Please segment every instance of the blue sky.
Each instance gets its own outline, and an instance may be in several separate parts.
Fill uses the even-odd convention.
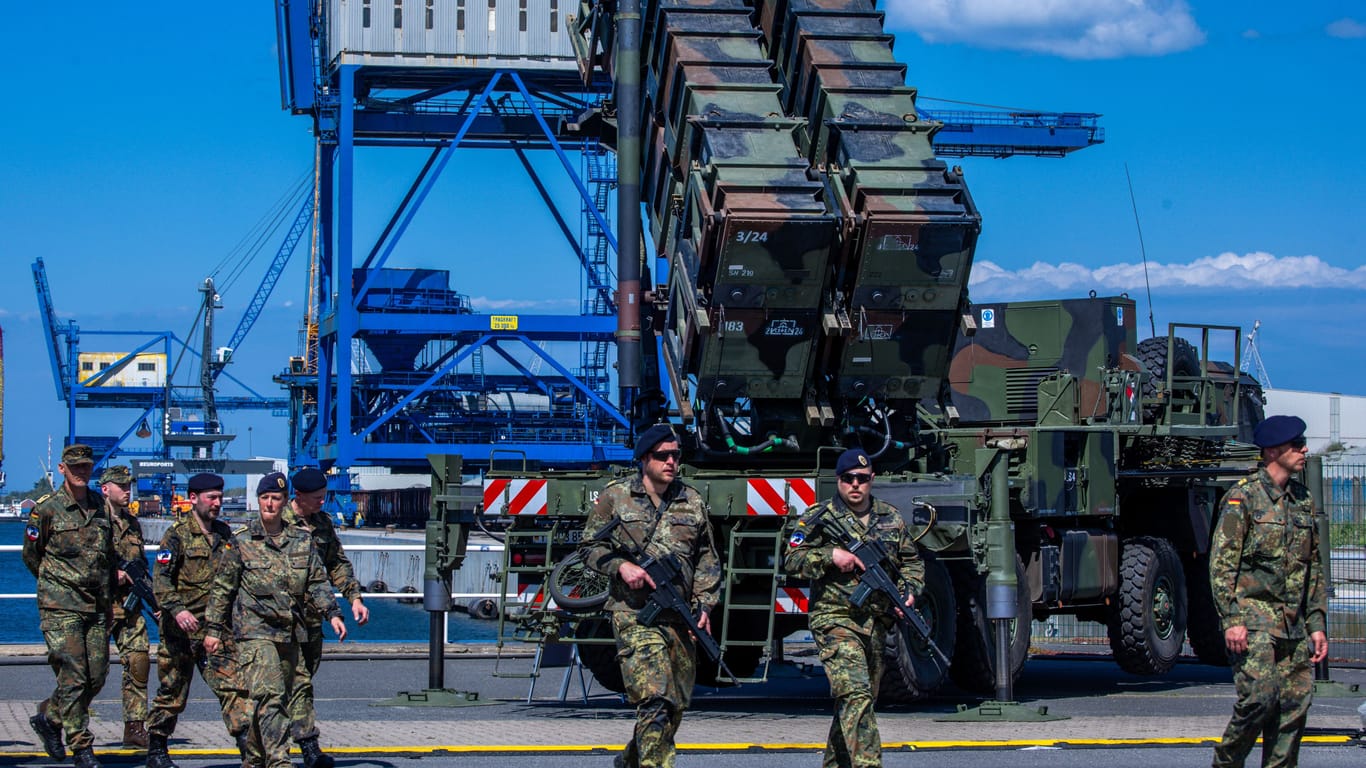
[[[1149,312],[1125,168],[1130,172],[1148,258],[1156,322],[1262,323],[1260,349],[1274,387],[1366,394],[1363,232],[1366,162],[1354,139],[1366,124],[1366,9],[1360,2],[1243,3],[1118,0],[1060,3],[1049,0],[895,0],[885,3],[898,54],[923,97],[1009,107],[1102,112],[1107,142],[1064,159],[960,160],[984,221],[971,293],[980,301],[1128,292]],[[184,336],[194,318],[198,286],[312,163],[311,121],[280,109],[272,3],[218,4],[23,3],[8,9],[10,90],[0,127],[0,323],[5,333],[5,465],[14,488],[31,484],[51,434],[59,446],[66,417],[55,396],[29,269],[34,256],[45,258],[59,312],[86,330],[170,329]],[[480,310],[565,311],[577,302],[578,273],[537,201],[518,194],[520,171],[512,160],[472,151],[459,153],[390,265],[449,268]],[[231,369],[261,391],[274,391],[268,377],[296,352],[305,281],[301,251]],[[380,228],[423,157],[391,151],[361,158],[366,210],[355,223],[362,244]],[[263,253],[224,294],[219,334],[230,333],[266,267]],[[252,452],[284,455],[284,427],[278,420],[229,414],[229,429],[252,432]],[[86,336],[83,350],[120,349],[120,341]],[[99,432],[99,418],[83,415],[82,423]]]

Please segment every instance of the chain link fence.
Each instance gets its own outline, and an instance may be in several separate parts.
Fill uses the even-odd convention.
[[[1321,509],[1329,519],[1330,581],[1328,631],[1330,639],[1330,662],[1366,666],[1366,464],[1326,463],[1324,467],[1324,499],[1320,500]],[[1080,621],[1070,616],[1056,616],[1033,623],[1032,652],[1043,653],[1073,651],[1109,653],[1107,629],[1103,623]],[[1187,644],[1186,654],[1194,655]]]

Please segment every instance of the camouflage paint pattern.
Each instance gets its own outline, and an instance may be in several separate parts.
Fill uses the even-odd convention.
[[[302,517],[291,502],[284,509],[283,516],[287,525],[295,526],[309,533],[333,589],[341,594],[348,604],[362,596],[362,589],[354,574],[354,569],[346,554],[330,517],[321,513],[307,519]],[[296,741],[318,737],[312,680],[320,665],[323,645],[322,622],[309,622],[307,640],[300,644],[299,663],[294,674],[288,708],[291,719],[291,735]]]
[[[1312,695],[1310,634],[1326,631],[1326,591],[1313,501],[1306,487],[1292,478],[1284,489],[1278,488],[1264,467],[1231,488],[1222,501],[1211,550],[1210,575],[1214,601],[1223,629],[1239,626],[1248,628],[1248,651],[1232,655],[1238,696],[1230,723],[1215,753],[1214,766],[1240,766],[1259,735],[1263,737],[1263,766],[1294,766]]]
[[[114,612],[110,632],[120,658],[123,717],[125,722],[145,721],[148,713],[148,681],[150,667],[148,629],[142,610],[126,611],[121,607],[132,591],[131,585],[116,584],[113,599]],[[121,508],[107,503],[106,507],[111,520],[116,554],[119,561],[126,561],[145,557],[144,539],[140,523],[125,507]]]
[[[789,520],[789,546],[783,562],[784,573],[810,580],[809,622],[836,704],[822,765],[843,768],[881,765],[881,742],[873,707],[881,678],[886,633],[893,623],[892,607],[886,597],[876,593],[860,608],[849,602],[860,581],[858,573],[839,571],[833,564],[834,539],[820,526],[807,527],[804,523],[820,512],[835,519],[861,541],[878,540],[888,544],[887,551],[895,553],[897,563],[886,564],[903,592],[921,593],[924,588],[924,563],[899,510],[883,501],[873,497],[868,526],[837,497],[808,508],[801,517]]]
[[[237,652],[241,665],[241,679],[250,696],[248,705],[251,726],[248,732],[245,766],[263,766],[267,768],[292,768],[289,752],[291,718],[287,710],[290,684],[295,670],[300,664],[298,644],[292,640],[279,642],[263,639],[248,639],[237,642]]]
[[[1312,699],[1313,688],[1311,658],[1312,643],[1306,638],[1283,638],[1266,631],[1250,630],[1248,634],[1248,652],[1233,655],[1234,679],[1238,697],[1231,720],[1214,752],[1213,768],[1241,768],[1260,735],[1262,739],[1262,765],[1266,768],[1289,768],[1297,765],[1300,745]]]
[[[213,520],[208,536],[202,531],[192,513],[181,517],[164,535],[157,553],[154,574],[154,589],[160,609],[158,659],[158,690],[152,701],[146,725],[148,733],[170,737],[187,702],[193,671],[197,667],[201,676],[218,698],[224,721],[231,735],[244,733],[249,725],[246,698],[237,677],[238,671],[231,637],[223,638],[225,644],[217,653],[208,654],[202,645],[206,630],[205,615],[213,579],[225,556],[234,546],[232,532],[222,520]],[[187,610],[199,620],[199,629],[188,634],[176,624],[175,615]]]
[[[40,608],[40,624],[48,654],[48,662],[56,677],[56,687],[48,699],[39,705],[39,712],[45,714],[51,722],[60,723],[68,747],[74,752],[92,748],[94,739],[89,729],[89,707],[95,696],[103,687],[108,671],[109,628],[104,613],[90,613]]]
[[[651,556],[675,555],[681,574],[680,592],[690,596],[696,611],[710,613],[720,597],[721,570],[707,507],[696,490],[676,479],[665,492],[659,509],[652,503],[638,475],[611,483],[602,491],[585,525],[585,534],[592,537],[615,519],[621,521],[606,540],[585,543],[587,565],[612,579],[605,610],[610,612],[618,649],[618,658],[630,703],[636,706],[636,726],[625,756],[625,765],[646,768],[671,768],[675,762],[674,738],[690,699],[696,676],[694,643],[682,618],[663,618],[653,626],[642,625],[635,616],[649,598],[649,588],[631,589],[618,576],[619,567],[636,551]]]

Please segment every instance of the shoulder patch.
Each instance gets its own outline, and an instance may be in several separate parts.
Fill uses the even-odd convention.
[[[33,524],[28,524],[25,529],[25,536],[30,541],[37,541],[40,535],[40,530],[38,526]]]
[[[156,554],[156,562],[159,564],[164,565],[171,562],[173,553],[169,548],[162,547]]]
[[[789,546],[793,548],[801,546],[805,542],[806,535],[804,531],[799,529],[794,532],[789,540]]]

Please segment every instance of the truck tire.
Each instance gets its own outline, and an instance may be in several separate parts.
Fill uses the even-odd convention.
[[[610,579],[588,568],[583,558],[584,550],[578,550],[559,562],[551,571],[547,587],[550,596],[558,607],[570,612],[579,613],[596,611],[604,605],[608,597]]]
[[[994,627],[987,617],[987,592],[986,577],[967,564],[952,569],[957,599],[957,641],[949,676],[957,686],[971,693],[990,694],[995,693],[995,674],[996,644]],[[1012,623],[1009,657],[1012,683],[1018,680],[1027,660],[1032,634],[1033,608],[1022,560],[1016,555],[1017,596],[1016,607],[1018,620]]]
[[[1135,537],[1122,543],[1119,592],[1110,612],[1108,626],[1110,643],[1115,661],[1127,672],[1142,675],[1162,674],[1172,669],[1182,649],[1187,629],[1187,597],[1184,573],[1178,553],[1166,539],[1154,537]]]
[[[597,683],[608,690],[618,693],[624,693],[626,688],[617,658],[617,651],[615,643],[597,644],[580,643],[578,647],[580,660],[591,673]],[[580,620],[574,632],[574,638],[579,639],[609,639],[614,637],[610,619],[604,617]]]
[[[884,668],[878,691],[878,702],[888,704],[904,704],[925,698],[934,693],[948,677],[948,672],[918,638],[907,638],[895,628],[887,633],[884,655]],[[929,552],[922,552],[925,563],[925,590],[917,599],[915,606],[929,626],[936,645],[952,660],[956,634],[956,605],[952,580],[946,566]]]
[[[1204,664],[1228,667],[1230,663],[1220,620],[1215,607],[1209,576],[1209,553],[1186,559],[1186,584],[1188,600],[1187,638],[1197,658]]]
[[[1172,367],[1172,374],[1179,376],[1197,376],[1200,370],[1199,354],[1193,345],[1181,338],[1175,338],[1173,342],[1173,360],[1167,361],[1167,337],[1152,337],[1139,343],[1136,352],[1148,375],[1141,385],[1141,397],[1150,403],[1144,414],[1148,420],[1157,419],[1161,407],[1153,403],[1161,387],[1165,385],[1165,379],[1169,363]]]

